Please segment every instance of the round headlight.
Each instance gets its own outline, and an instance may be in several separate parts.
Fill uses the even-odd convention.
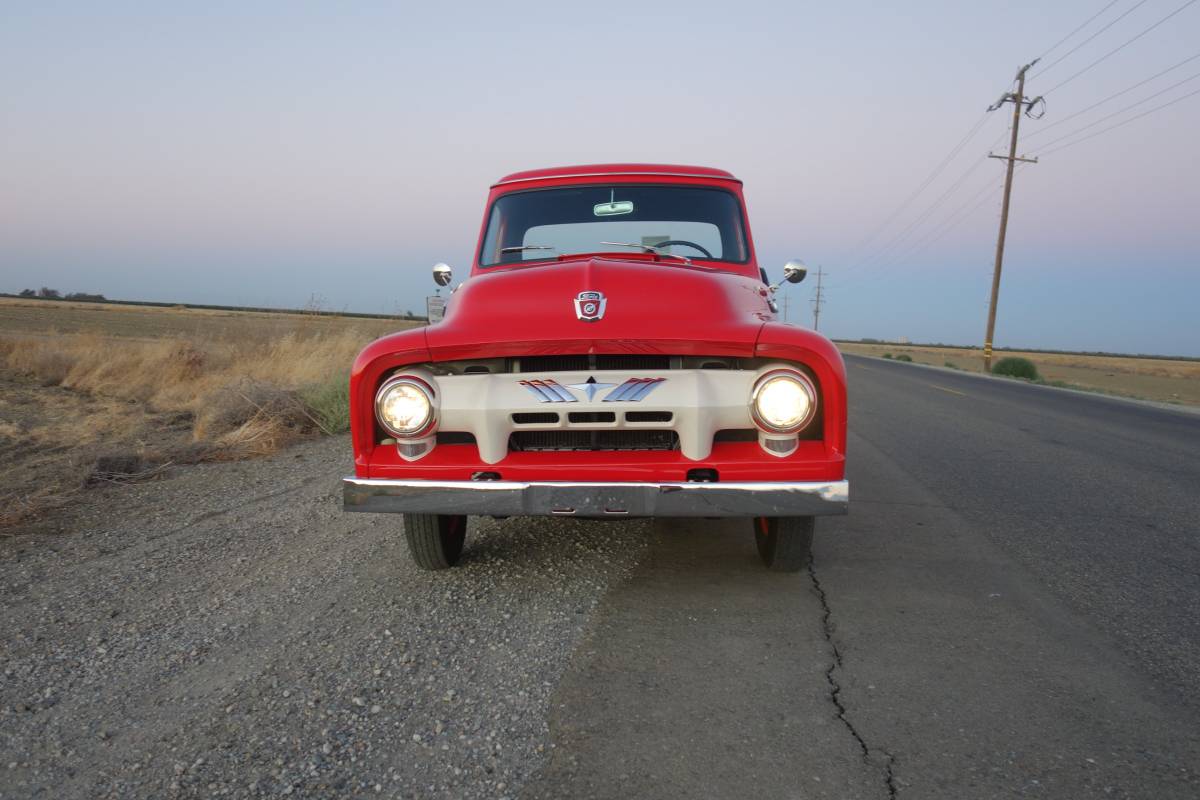
[[[762,429],[770,433],[795,433],[809,423],[815,414],[817,400],[815,388],[805,376],[791,371],[779,370],[766,373],[757,382],[752,393],[751,407],[755,421]]]
[[[431,389],[422,381],[411,377],[398,377],[390,380],[383,384],[377,393],[375,406],[378,420],[387,431],[398,437],[410,438],[427,432],[434,420],[434,409]]]

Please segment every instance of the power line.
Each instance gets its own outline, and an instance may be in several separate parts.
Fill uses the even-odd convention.
[[[895,236],[879,251],[864,262],[864,266],[869,262],[877,262],[907,238],[915,228],[921,224],[963,185],[965,181],[985,163],[985,159],[981,158],[968,170],[960,176],[957,180],[906,227]]]
[[[1039,58],[1043,59],[1057,48],[1076,34],[1114,5],[1121,1],[1119,0],[1113,0],[1086,20],[1080,25],[1041,54]]]
[[[973,213],[991,198],[989,193],[1000,187],[1004,179],[992,178],[959,207],[942,218],[933,228],[901,254],[884,262],[889,266],[897,264],[926,250],[962,223]],[[833,287],[839,289],[857,285],[869,277],[867,273],[861,273],[846,284],[840,284]],[[1018,171],[1026,165],[1019,164]]]
[[[854,253],[860,251],[872,241],[909,207],[914,200],[939,176],[953,159],[978,132],[987,120],[987,114],[983,113],[979,118],[956,144],[951,149],[949,153],[908,197],[877,227],[864,239],[859,242],[850,252]]]
[[[1092,41],[1145,3],[1148,0],[1141,0],[1083,41],[1051,63],[1047,65],[1029,78],[1032,80],[1042,75]]]
[[[957,179],[948,189],[928,206],[902,230],[896,234],[876,252],[865,257],[842,272],[844,274],[863,266],[877,266],[888,258],[896,247],[900,246],[909,236],[916,229],[962,186],[965,182],[985,161],[980,159]],[[1012,129],[1011,121],[1002,133],[989,145],[989,151],[1002,141],[1010,136]],[[1012,99],[1012,96],[1006,93],[993,107],[994,108]],[[1019,80],[1023,72],[1018,74]]]
[[[843,277],[867,266],[872,272],[882,264],[894,262],[893,254],[916,231],[951,197],[957,192],[986,160],[981,158],[971,165],[939,196],[920,213],[904,228],[895,234],[875,252],[865,255],[842,271]],[[961,205],[958,210],[944,218],[914,243],[910,243],[904,253],[905,257],[921,249],[922,242],[927,241],[931,244],[951,229],[954,225],[947,226],[938,234],[934,232],[944,225],[963,209]],[[963,204],[969,212],[978,207],[969,205],[992,186],[994,182],[990,181]],[[1000,134],[989,146],[989,151],[1011,135],[1012,126],[1011,121]],[[953,151],[958,152],[980,128],[978,121]],[[1005,94],[999,103],[1006,102],[1010,95]],[[865,272],[854,278],[866,278]],[[859,281],[852,281],[851,286]],[[888,220],[896,218],[895,214]]]
[[[985,161],[981,158],[968,167],[948,188],[905,226],[874,252],[864,255],[841,272],[845,275],[867,266],[877,267],[888,260],[896,249],[902,245],[952,196],[959,190]],[[880,227],[854,249],[859,249],[879,234],[907,208],[944,170],[951,161],[981,129],[987,113],[974,124],[930,175]],[[1011,134],[1011,124],[989,145],[989,151]],[[913,245],[908,248],[909,252],[917,248],[937,230],[936,226]],[[999,102],[1004,103],[1008,97],[1007,93]],[[970,203],[977,197],[978,193],[966,202]],[[952,214],[940,223],[945,224]]]
[[[1045,152],[1043,155],[1048,155],[1118,128],[1149,115],[1150,114],[1176,104],[1200,93],[1200,88],[1187,94],[1174,99],[1121,122],[1095,132],[1077,140]]]
[[[922,239],[917,241],[912,248],[900,256],[900,258],[910,258],[930,247],[959,225],[976,210],[991,198],[988,193],[1002,186],[1003,180],[992,180],[961,207],[950,214]],[[1020,163],[1018,170],[1026,166]],[[929,237],[936,232],[935,236]]]
[[[844,275],[872,264],[876,264],[887,257],[891,252],[907,238],[908,234],[925,220],[963,184],[984,162],[982,158],[972,163],[967,170],[956,179],[949,189],[931,203],[905,228],[898,232],[880,247],[872,253],[864,255],[841,272]],[[989,146],[989,150],[1009,135],[1010,128],[1006,128]]]
[[[973,204],[955,212],[956,219],[925,245],[915,248],[908,253],[889,262],[887,271],[871,280],[868,284],[855,283],[833,285],[832,289],[844,289],[852,286],[877,290],[894,285],[897,281],[913,279],[920,271],[914,267],[902,268],[907,261],[926,251],[938,241],[972,217],[980,208],[989,203],[996,203],[995,213],[998,217],[1000,209],[995,191],[1003,185],[1003,179],[989,183],[985,188],[991,190],[986,195]],[[861,276],[860,281],[869,277]]]
[[[921,240],[915,243],[907,250],[890,261],[888,265],[897,265],[926,251],[968,219],[979,209],[987,203],[996,199],[992,193],[1003,186],[1006,177],[1002,176],[990,180],[958,208],[945,217]],[[1022,171],[1028,164],[1023,162],[1017,165],[1016,172]],[[998,217],[1000,210],[999,205],[995,211]],[[843,285],[834,288],[845,288]]]
[[[1042,135],[1048,130],[1053,128],[1079,116],[1150,82],[1190,62],[1200,58],[1200,52],[1141,81],[1109,96],[1083,109],[1055,122],[1046,125],[1035,132],[1024,137],[1022,141],[1027,141],[1032,138]]]
[[[1041,94],[1047,95],[1073,80],[1096,66],[1172,18],[1196,2],[1198,0],[1190,0],[1120,45],[1094,61],[1086,67]]]
[[[862,255],[841,272],[844,275],[879,261],[886,256],[905,239],[907,234],[952,194],[949,190],[924,209],[907,228],[899,232],[873,252]],[[954,156],[977,134],[981,127],[981,122],[977,121],[930,177],[922,185],[918,191],[913,193],[888,219],[850,252],[860,251],[862,247],[884,230],[889,223],[895,220],[928,185],[939,175]],[[951,188],[952,190],[962,184],[969,175],[974,173],[983,162],[981,160],[973,163],[966,172],[957,178]],[[999,136],[989,144],[989,151],[1009,136],[1011,126],[1006,126]],[[986,111],[981,120],[986,120],[988,115]]]
[[[1102,117],[1072,132],[1045,143],[1042,147],[1049,147],[1057,143],[1071,138],[1101,123],[1118,116],[1193,80],[1200,78],[1200,73],[1195,74],[1123,108]]]
[[[990,181],[965,204],[947,217],[941,223],[942,229],[937,235],[923,244],[919,244],[903,255],[889,262],[889,266],[899,266],[903,261],[926,251],[945,236],[958,227],[988,202],[993,202],[998,199],[992,192],[1002,187],[1005,178],[1001,177]],[[913,270],[892,269],[871,283],[871,289],[885,288],[895,284],[898,280],[911,278],[914,274]],[[853,281],[849,284],[834,285],[833,289],[842,289],[859,284]],[[1016,168],[1017,173],[1029,165],[1021,162]],[[995,212],[998,218],[1001,209],[998,203]],[[859,282],[868,276],[859,276]]]

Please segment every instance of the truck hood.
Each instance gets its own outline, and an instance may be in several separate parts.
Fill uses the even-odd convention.
[[[443,321],[427,328],[427,343],[434,360],[568,353],[652,353],[752,357],[759,329],[770,319],[765,288],[760,282],[738,275],[697,266],[599,257],[586,258],[506,268],[472,276],[450,297]],[[574,301],[583,292],[601,292],[604,297],[604,316],[592,322],[579,319]]]

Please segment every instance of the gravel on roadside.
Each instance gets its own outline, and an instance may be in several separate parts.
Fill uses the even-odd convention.
[[[549,699],[598,601],[609,587],[624,579],[646,549],[648,523],[533,519],[473,520],[463,565],[437,574],[418,571],[408,559],[398,517],[341,512],[339,476],[349,471],[349,442],[341,436],[301,445],[267,460],[182,468],[162,482],[100,489],[55,518],[61,533],[0,539],[0,797],[372,796],[469,798],[514,796],[547,757]]]

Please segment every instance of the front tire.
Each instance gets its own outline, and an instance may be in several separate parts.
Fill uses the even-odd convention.
[[[460,515],[403,514],[403,522],[405,534],[412,559],[423,570],[439,570],[449,568],[457,563],[462,553],[466,534],[467,516]]]
[[[801,570],[809,561],[814,533],[815,519],[811,517],[758,517],[753,520],[757,548],[764,565],[772,571],[785,572],[795,572]]]

